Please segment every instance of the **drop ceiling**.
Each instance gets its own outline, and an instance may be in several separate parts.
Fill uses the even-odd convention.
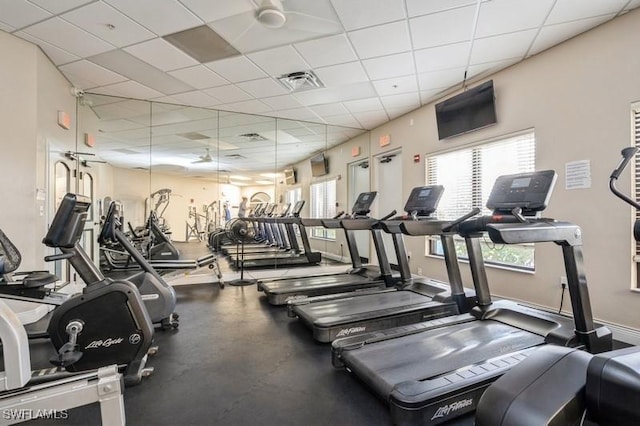
[[[465,80],[494,73],[640,6],[640,0],[282,0],[286,22],[280,29],[267,28],[255,19],[262,0],[0,0],[0,29],[38,45],[74,86],[87,92],[180,105],[184,107],[166,107],[167,131],[166,152],[169,156],[177,133],[197,131],[212,137],[214,129],[198,124],[211,121],[197,117],[181,131],[175,117],[197,114],[192,106],[290,119],[296,128],[279,136],[283,140],[294,140],[315,126],[304,121],[369,130],[432,101]],[[107,103],[93,106],[114,127],[103,135],[111,151],[136,149],[125,145],[127,137],[135,146],[136,136],[145,139],[144,130],[134,125],[138,112]],[[325,87],[290,93],[276,78],[284,74],[312,70]],[[213,143],[230,151],[251,141],[236,140],[239,134],[267,132],[258,122],[233,130],[233,135],[223,133],[224,112],[220,116],[220,138]],[[204,155],[210,141],[182,139],[192,152],[181,154],[189,164]],[[198,39],[197,33],[215,40],[216,52],[201,52],[209,46],[203,42],[189,53],[182,43]],[[330,146],[354,136],[354,131],[331,127]],[[295,160],[295,155],[282,152],[280,164]],[[105,150],[100,155],[117,163]],[[202,63],[198,58],[222,58]],[[262,135],[272,141],[279,135]],[[298,151],[298,157],[312,151]],[[239,171],[250,165],[238,165]]]

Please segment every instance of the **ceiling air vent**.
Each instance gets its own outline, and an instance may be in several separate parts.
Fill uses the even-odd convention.
[[[300,72],[295,72],[278,77],[279,82],[291,92],[295,92],[315,89],[324,87],[324,85],[312,71],[298,71]]]
[[[248,158],[240,154],[228,154],[230,155],[225,155],[226,158],[231,159],[244,159]]]
[[[268,139],[257,133],[245,133],[247,134],[242,134],[238,136],[248,141],[256,142],[257,141],[265,141]]]
[[[190,140],[201,140],[210,139],[210,137],[206,135],[196,132],[190,132],[186,133],[181,133],[176,135]]]

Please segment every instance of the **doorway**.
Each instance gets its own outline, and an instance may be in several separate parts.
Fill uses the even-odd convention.
[[[370,160],[365,160],[349,164],[348,184],[348,193],[347,208],[350,210],[359,194],[370,190]],[[360,231],[354,233],[357,248],[363,263],[368,263],[370,258],[370,234],[367,232]],[[345,213],[351,213],[349,210]]]
[[[391,211],[396,210],[396,215],[401,215],[403,212],[403,196],[402,192],[403,184],[402,178],[403,174],[402,165],[402,152],[399,150],[381,154],[373,158],[373,180],[375,189],[378,193],[374,206],[375,217],[380,218],[390,213]],[[398,265],[398,263],[391,235],[383,233],[383,239],[388,259],[392,265]]]

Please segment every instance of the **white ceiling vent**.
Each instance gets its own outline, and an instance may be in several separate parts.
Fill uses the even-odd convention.
[[[311,71],[299,71],[280,76],[278,79],[282,85],[292,92],[305,91],[324,87],[324,85],[316,75]]]

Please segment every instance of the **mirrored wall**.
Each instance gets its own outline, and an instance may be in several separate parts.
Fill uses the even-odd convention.
[[[72,173],[64,185],[93,197],[93,230],[87,230],[86,239],[95,242],[101,215],[105,214],[110,200],[119,200],[123,206],[125,228],[133,232],[144,228],[152,211],[158,217],[163,228],[175,243],[200,242],[205,246],[207,233],[223,227],[229,220],[237,217],[244,196],[250,209],[265,203],[277,203],[274,215],[283,214],[287,206],[304,199],[301,217],[330,217],[341,211],[348,212],[358,193],[369,189],[369,135],[364,130],[308,122],[171,104],[143,101],[86,93],[78,102],[77,144],[70,169],[80,167],[74,183]],[[320,229],[307,229],[311,250],[321,252],[325,260],[350,262],[342,232]],[[361,257],[369,258],[368,238],[359,239]],[[93,255],[98,257],[98,247],[92,247]],[[318,160],[324,161],[323,167],[318,166]],[[60,177],[64,171],[60,165]]]

